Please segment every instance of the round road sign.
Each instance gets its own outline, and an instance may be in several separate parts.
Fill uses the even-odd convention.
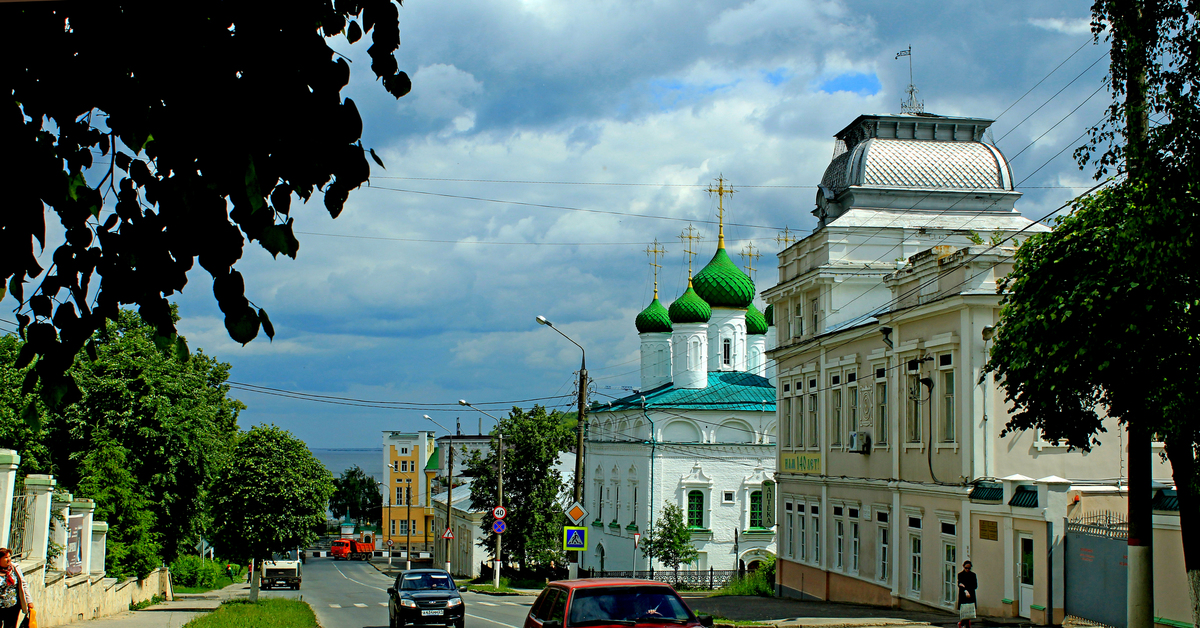
[[[501,520],[505,518],[507,513],[506,509],[502,506],[498,506],[493,509],[492,513],[495,519]]]
[[[504,533],[506,529],[506,523],[502,520],[496,520],[493,524],[492,528],[495,533],[500,534]]]
[[[393,541],[390,539],[388,539],[386,543],[389,548],[392,548],[393,546]]]

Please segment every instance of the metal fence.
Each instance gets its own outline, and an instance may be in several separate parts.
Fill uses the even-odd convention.
[[[15,557],[24,557],[29,555],[33,548],[34,503],[35,495],[14,495],[11,522],[11,529],[7,547],[11,549]]]
[[[700,570],[675,570],[609,571],[587,570],[588,577],[623,578],[631,578],[656,581],[670,584],[677,589],[690,590],[714,590],[722,587],[740,575],[738,570],[716,570],[711,568],[706,571]]]
[[[1128,539],[1128,522],[1125,518],[1125,514],[1117,511],[1097,511],[1079,516],[1067,521],[1066,532],[1085,534],[1090,536],[1117,539]]]
[[[1123,513],[1112,511],[1099,511],[1073,518],[1066,523],[1064,572],[1065,614],[1074,618],[1082,618],[1099,625],[1117,628],[1125,628],[1127,621],[1127,551],[1128,523]]]

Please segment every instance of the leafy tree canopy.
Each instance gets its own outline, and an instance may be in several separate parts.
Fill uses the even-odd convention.
[[[491,434],[504,434],[504,505],[507,511],[505,520],[507,527],[502,540],[502,562],[516,562],[521,569],[564,562],[565,555],[561,548],[561,531],[564,520],[560,499],[565,487],[563,476],[555,467],[560,454],[566,451],[573,435],[558,413],[547,413],[543,406],[535,406],[527,412],[515,406],[507,417],[503,417]],[[466,474],[474,478],[470,488],[471,508],[485,511],[481,525],[485,535],[478,540],[479,546],[495,550],[495,534],[491,529],[494,519],[491,510],[497,503],[497,452],[494,446],[484,457],[476,453],[468,463]]]
[[[199,0],[164,23],[161,5],[140,0],[85,3],[0,3],[0,20],[6,27],[0,50],[5,62],[0,70],[0,136],[14,159],[5,170],[6,207],[0,215],[0,298],[6,290],[17,302],[17,319],[26,347],[17,363],[20,369],[38,359],[24,390],[29,393],[38,378],[44,404],[54,409],[78,399],[81,392],[67,373],[76,354],[106,319],[117,320],[121,304],[133,304],[164,339],[179,343],[167,298],[183,289],[196,262],[214,277],[213,290],[231,338],[243,343],[274,331],[266,314],[247,300],[242,276],[235,268],[246,240],[256,241],[273,255],[298,253],[289,210],[293,196],[305,202],[318,192],[331,216],[338,217],[350,192],[369,179],[370,170],[361,141],[362,121],[354,102],[339,95],[350,79],[350,64],[326,40],[343,35],[350,44],[370,34],[371,71],[396,98],[408,93],[412,83],[394,59],[399,42],[398,6],[390,0],[315,0],[285,4]],[[61,239],[48,270],[39,265],[34,252]],[[46,206],[58,216],[62,236],[47,239]]]
[[[330,509],[336,518],[349,517],[359,523],[379,521],[383,497],[375,480],[356,465],[354,467],[344,470],[340,477],[333,480],[334,489],[330,501]]]
[[[691,539],[691,532],[686,525],[682,509],[677,504],[668,503],[663,508],[653,526],[641,541],[640,545],[643,555],[653,560],[657,559],[662,564],[671,569],[676,569],[681,565],[690,563],[697,559],[699,554]]]

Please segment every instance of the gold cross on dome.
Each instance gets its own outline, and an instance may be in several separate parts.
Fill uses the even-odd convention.
[[[702,239],[702,234],[691,225],[689,224],[687,228],[682,231],[679,237],[684,246],[684,252],[688,258],[689,283],[692,275],[692,262],[693,258],[696,254],[695,247],[695,243]]]
[[[657,277],[658,271],[662,266],[658,262],[659,258],[665,255],[666,251],[656,238],[651,245],[645,251],[651,259],[650,265],[653,269],[654,277],[654,299],[658,299],[658,284]]]
[[[753,263],[761,257],[759,250],[751,241],[743,249],[740,255],[746,261],[745,270],[753,282],[754,278],[754,273],[759,269],[753,268]]]
[[[724,240],[723,227],[724,211],[723,200],[726,195],[732,196],[735,192],[731,187],[726,187],[724,178],[720,175],[717,180],[717,187],[710,185],[706,190],[709,194],[718,194],[718,211],[719,225],[718,248],[724,248]]]
[[[793,243],[797,242],[798,238],[793,234],[796,233],[792,231],[785,225],[784,230],[776,237],[776,241],[785,249],[789,247]]]

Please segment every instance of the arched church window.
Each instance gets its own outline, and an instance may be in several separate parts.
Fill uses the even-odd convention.
[[[732,341],[728,338],[722,339],[722,361],[723,365],[727,366],[731,365],[732,359]]]

